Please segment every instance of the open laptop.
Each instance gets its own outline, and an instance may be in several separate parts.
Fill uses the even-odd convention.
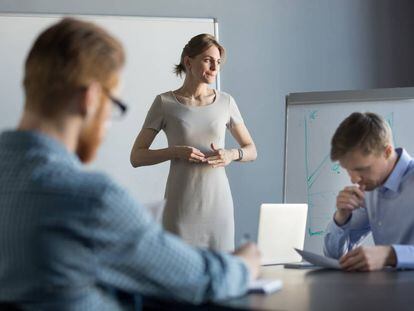
[[[260,212],[258,236],[258,246],[262,255],[262,265],[268,265],[301,262],[301,256],[293,248],[303,249],[304,244],[308,206],[307,204],[262,204],[260,208]]]

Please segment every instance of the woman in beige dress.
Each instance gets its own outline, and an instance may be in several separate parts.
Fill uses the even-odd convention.
[[[162,93],[156,97],[148,113],[143,126],[137,137],[131,152],[131,164],[135,167],[155,164],[170,160],[170,169],[165,193],[166,205],[163,216],[163,226],[169,231],[180,236],[191,245],[219,250],[232,251],[234,247],[234,219],[233,202],[225,167],[234,161],[253,161],[257,155],[254,143],[245,125],[233,97],[226,93],[209,88],[209,84],[214,83],[225,53],[224,49],[211,35],[201,34],[192,38],[184,48],[181,57],[180,63],[175,66],[175,73],[180,76],[185,73],[184,83],[179,89]],[[159,130],[165,131],[169,147],[162,149],[149,149]],[[227,128],[241,147],[238,149],[225,149],[225,134]]]

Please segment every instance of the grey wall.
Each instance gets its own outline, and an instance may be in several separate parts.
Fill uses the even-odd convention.
[[[282,202],[285,95],[292,92],[316,91],[405,86],[414,86],[414,42],[412,34],[414,30],[414,3],[409,0],[257,0],[149,0],[145,1],[127,0],[75,0],[67,1],[45,0],[32,1],[0,0],[0,12],[108,14],[177,17],[215,17],[219,23],[220,41],[227,48],[228,58],[222,73],[222,90],[229,92],[235,97],[258,148],[259,156],[256,162],[242,165],[238,163],[233,164],[228,170],[236,208],[236,235],[238,239],[245,231],[256,237],[258,209],[261,202]]]

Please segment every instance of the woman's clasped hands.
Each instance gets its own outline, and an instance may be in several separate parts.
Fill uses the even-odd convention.
[[[206,163],[210,165],[214,168],[227,166],[229,164],[234,160],[234,156],[233,151],[221,148],[217,148],[213,143],[210,144],[212,151],[207,154],[203,153],[198,149],[194,147],[188,146],[175,146],[174,148],[175,158],[187,161],[193,163]]]

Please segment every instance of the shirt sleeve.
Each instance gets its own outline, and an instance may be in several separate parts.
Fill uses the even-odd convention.
[[[165,125],[164,112],[163,114],[162,100],[160,95],[158,95],[155,99],[148,112],[142,128],[148,128],[156,130],[158,132],[162,129],[163,129]]]
[[[393,248],[396,254],[397,259],[397,263],[396,267],[399,269],[414,269],[414,245],[392,245]]]
[[[326,256],[338,259],[357,245],[368,235],[371,229],[370,228],[368,216],[366,208],[360,208],[353,211],[349,220],[343,226],[338,226],[333,218],[328,225],[325,233],[324,242],[324,253]]]
[[[237,105],[233,97],[231,96],[229,96],[229,119],[226,125],[229,129],[233,127],[238,124],[243,123],[244,121],[239,110]]]
[[[213,301],[242,295],[246,292],[249,279],[249,273],[247,268],[240,258],[224,253],[215,252],[191,247],[178,238],[162,230],[159,224],[153,221],[150,215],[123,190],[115,187],[106,190],[99,212],[99,222],[95,230],[96,251],[100,264],[98,271],[99,280],[105,284],[132,293],[138,292],[145,295],[176,299],[194,303],[200,303],[206,301]]]

